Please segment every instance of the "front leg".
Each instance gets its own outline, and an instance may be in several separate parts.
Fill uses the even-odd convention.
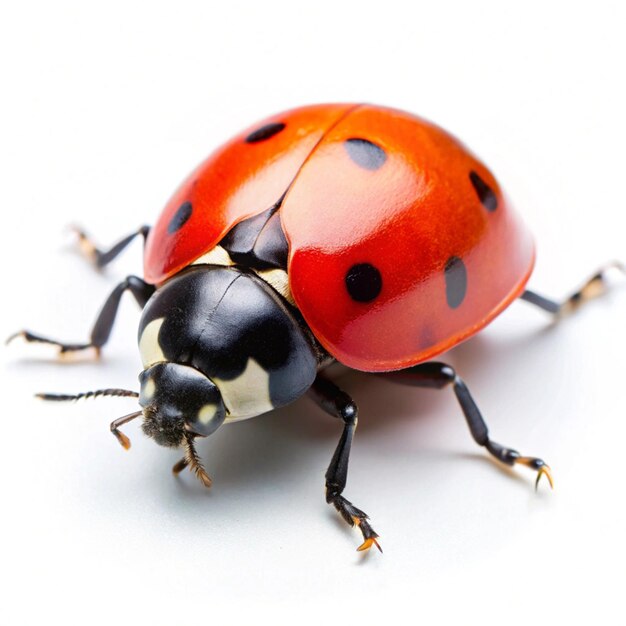
[[[206,488],[210,488],[212,484],[212,480],[207,473],[203,465],[195,448],[194,442],[195,436],[187,432],[183,444],[185,448],[185,456],[173,466],[172,473],[177,477],[187,466],[193,472],[200,481]]]
[[[318,375],[308,393],[318,406],[333,417],[341,418],[344,423],[343,431],[325,476],[326,480],[326,499],[328,503],[333,505],[345,521],[351,526],[358,526],[362,533],[364,541],[356,550],[364,551],[375,545],[382,552],[381,548],[377,540],[379,536],[370,525],[368,516],[345,498],[342,494],[346,486],[350,451],[353,437],[357,424],[357,406],[350,397],[333,383]]]

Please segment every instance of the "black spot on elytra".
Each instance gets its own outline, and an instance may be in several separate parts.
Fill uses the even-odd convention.
[[[268,139],[280,132],[285,128],[285,123],[279,122],[267,124],[254,131],[247,136],[245,140],[248,143],[257,143]]]
[[[471,171],[469,175],[470,180],[477,194],[480,201],[488,212],[496,211],[498,203],[495,193],[475,171]]]
[[[382,278],[378,269],[370,264],[366,263],[361,263],[353,266],[349,269],[345,277],[345,282],[347,290],[351,298],[358,302],[369,302],[373,300],[380,294],[382,287]]]
[[[462,260],[459,257],[453,256],[447,260],[445,267],[446,296],[448,305],[454,309],[460,306],[465,297],[467,289],[467,270]]]
[[[171,219],[168,225],[167,230],[169,234],[173,234],[182,228],[183,225],[187,222],[190,217],[192,213],[192,205],[190,201],[186,201],[178,208],[176,212]]]
[[[384,150],[379,146],[368,140],[360,138],[350,138],[345,141],[344,145],[351,159],[359,166],[369,170],[377,170],[385,163],[387,156]]]

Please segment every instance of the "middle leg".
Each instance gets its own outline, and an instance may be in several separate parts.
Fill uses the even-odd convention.
[[[30,343],[43,343],[57,346],[62,354],[94,348],[99,355],[101,348],[108,342],[117,313],[122,296],[125,291],[130,291],[142,309],[155,290],[154,286],[135,276],[128,276],[124,281],[117,285],[107,299],[100,312],[92,329],[89,343],[65,343],[38,335],[26,330],[20,331],[8,338],[7,343],[18,337],[22,337],[26,341]]]
[[[145,246],[146,240],[150,230],[150,227],[144,225],[134,232],[122,239],[106,251],[97,247],[91,238],[80,228],[75,226],[71,229],[78,235],[80,249],[83,254],[97,269],[101,269],[110,263],[120,255],[136,237],[141,236]]]

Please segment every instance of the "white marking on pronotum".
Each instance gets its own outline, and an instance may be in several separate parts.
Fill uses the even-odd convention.
[[[235,265],[228,252],[222,247],[218,245],[205,254],[200,257],[193,262],[192,265],[200,265],[204,264],[226,266]]]
[[[295,301],[291,292],[289,282],[289,278],[287,272],[282,269],[277,268],[265,269],[260,270],[253,267],[249,269],[252,269],[258,277],[268,284],[294,306],[296,306]],[[194,261],[191,265],[207,265],[230,266],[236,265],[226,250],[222,247],[218,245]]]
[[[295,307],[295,301],[291,292],[289,282],[289,278],[287,272],[278,268],[273,269],[259,270],[254,270],[256,274]]]
[[[220,391],[224,404],[228,411],[227,422],[240,420],[256,416],[274,409],[270,399],[269,386],[269,373],[260,366],[254,359],[250,358],[243,372],[237,377],[231,380],[225,380],[217,378],[211,378]]]
[[[145,328],[141,336],[139,343],[139,348],[144,368],[147,368],[155,363],[167,361],[158,340],[159,332],[165,318],[160,318],[150,322]]]

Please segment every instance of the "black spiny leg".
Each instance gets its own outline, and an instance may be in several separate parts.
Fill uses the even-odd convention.
[[[401,383],[421,387],[441,389],[451,384],[464,414],[473,438],[477,444],[484,447],[498,460],[510,466],[521,464],[537,471],[536,487],[544,474],[552,487],[553,481],[549,466],[541,458],[523,456],[516,450],[503,446],[491,440],[488,435],[488,428],[466,385],[451,366],[438,362],[429,362],[395,372],[380,374],[388,379]]]
[[[95,348],[97,355],[105,344],[109,338],[123,293],[129,289],[142,309],[156,288],[135,276],[129,276],[116,287],[107,299],[97,318],[92,330],[89,343],[75,344],[63,343],[23,330],[13,335],[8,339],[7,343],[20,336],[28,342],[44,343],[58,346],[61,354]]]
[[[362,533],[364,541],[356,550],[360,551],[368,550],[374,543],[382,553],[381,547],[377,541],[378,535],[371,527],[368,516],[364,512],[357,508],[342,495],[346,485],[351,444],[357,424],[357,406],[348,395],[327,379],[318,376],[307,394],[325,411],[333,417],[341,418],[344,423],[344,428],[340,439],[325,476],[326,480],[326,499],[328,503],[333,505],[345,521],[351,526],[358,526]]]
[[[626,266],[620,262],[614,261],[601,268],[590,278],[586,281],[582,287],[567,298],[562,302],[557,302],[547,298],[529,290],[523,292],[520,298],[550,313],[560,316],[566,315],[578,309],[583,303],[603,294],[606,290],[606,276],[609,270],[616,269],[626,275]]]

